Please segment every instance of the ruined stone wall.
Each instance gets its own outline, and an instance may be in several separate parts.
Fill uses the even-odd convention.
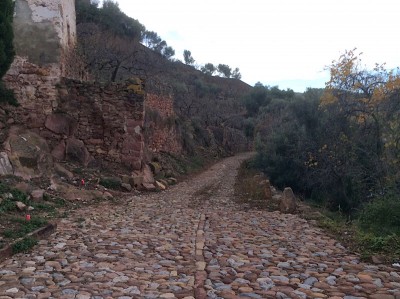
[[[51,65],[39,66],[30,62],[25,58],[17,56],[7,74],[3,79],[3,80],[8,87],[14,91],[15,96],[19,103],[21,108],[17,111],[18,121],[25,123],[31,128],[37,128],[42,126],[45,120],[45,116],[51,114],[53,110],[57,108],[57,102],[58,92],[56,86],[60,80],[58,69]]]
[[[14,44],[16,56],[9,70],[3,79],[7,87],[14,90],[16,99],[28,115],[23,119],[31,119],[35,122],[43,123],[43,119],[37,119],[34,114],[47,115],[57,108],[57,91],[56,86],[63,76],[70,75],[75,78],[80,78],[84,75],[76,71],[73,76],[70,69],[80,69],[77,66],[73,68],[69,66],[70,61],[74,59],[71,55],[76,44],[75,0],[16,0],[13,25],[14,33]]]
[[[106,85],[94,82],[84,82],[73,80],[63,79],[59,88],[60,94],[57,110],[51,115],[47,116],[41,135],[50,141],[50,145],[53,150],[53,156],[59,160],[77,158],[78,162],[85,164],[109,162],[122,164],[132,170],[140,170],[142,166],[144,143],[143,133],[144,111],[144,93],[136,93],[130,87],[132,83],[112,83]],[[85,149],[88,152],[79,157]]]
[[[70,79],[62,79],[56,86],[58,92],[54,107],[40,107],[47,104],[45,98],[46,92],[42,91],[41,98],[37,98],[33,95],[25,105],[17,107],[7,106],[7,113],[0,108],[0,126],[2,130],[0,135],[2,143],[8,137],[2,133],[19,130],[32,132],[43,138],[46,142],[53,158],[57,161],[73,161],[85,166],[105,167],[112,166],[116,163],[130,171],[142,169],[143,164],[144,138],[143,134],[144,116],[144,93],[134,91],[131,82],[103,84],[95,82],[86,82]]]
[[[145,106],[146,112],[146,122],[145,126],[146,132],[146,147],[153,152],[165,152],[178,154],[182,152],[182,147],[180,135],[175,125],[176,115],[174,109],[173,99],[171,96],[148,93],[146,96]]]

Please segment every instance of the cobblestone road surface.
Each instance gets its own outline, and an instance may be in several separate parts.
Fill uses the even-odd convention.
[[[253,210],[244,210],[232,201],[236,170],[242,160],[249,156],[245,154],[223,160],[195,178],[179,184],[164,192],[131,197],[122,204],[105,203],[82,209],[70,218],[62,220],[56,232],[47,240],[43,240],[30,254],[20,254],[0,264],[0,299],[11,298],[69,298],[86,299],[117,298],[121,299],[142,298],[346,298],[400,299],[400,269],[381,265],[371,265],[359,262],[358,257],[349,253],[339,243],[297,216]]]

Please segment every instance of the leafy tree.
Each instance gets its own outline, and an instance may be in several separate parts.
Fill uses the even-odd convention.
[[[77,28],[78,32],[79,50],[83,57],[85,57],[86,69],[90,71],[96,78],[98,80],[105,80],[113,82],[118,79],[118,74],[123,70],[130,72],[134,70],[134,65],[136,64],[138,51],[140,51],[140,47],[137,41],[118,36],[114,32],[101,30],[96,24],[80,24]],[[108,78],[104,78],[102,74],[106,74]]]
[[[187,50],[184,50],[183,54],[184,58],[184,60],[185,64],[189,65],[193,65],[195,61],[193,57],[192,56],[191,51]]]
[[[399,144],[400,136],[398,128],[400,127],[399,114],[400,73],[398,69],[394,70],[386,70],[384,64],[376,64],[372,70],[368,70],[362,63],[360,54],[356,54],[356,48],[341,55],[338,61],[334,61],[330,67],[331,78],[327,85],[326,91],[322,99],[322,105],[326,109],[336,106],[346,118],[356,127],[360,128],[364,134],[372,139],[368,147],[364,149],[365,160],[374,161],[375,165],[373,172],[369,174],[370,180],[383,186],[388,178],[395,184],[399,185],[400,148]]]
[[[231,69],[228,65],[224,64],[219,64],[217,67],[217,71],[223,76],[226,78],[230,78],[232,74],[232,70]]]
[[[240,80],[242,76],[241,75],[239,68],[235,68],[233,71],[231,77],[232,75],[232,78],[238,79]]]
[[[143,39],[143,44],[147,47],[154,50],[158,48],[159,46],[163,41],[158,35],[156,32],[152,31],[145,31]]]
[[[168,46],[166,41],[161,39],[156,32],[152,31],[145,31],[144,35],[143,36],[143,44],[147,47],[162,55],[164,57],[168,59],[170,59],[175,55],[175,51],[172,47]]]
[[[102,7],[98,7],[98,2],[93,2],[82,0],[76,0],[76,6],[77,24],[88,23],[94,23],[100,26],[101,29],[111,32],[119,36],[141,41],[145,32],[145,27],[138,21],[132,18],[131,18],[121,11],[117,2],[110,0],[104,0]]]
[[[212,63],[209,63],[205,64],[202,68],[201,66],[201,71],[205,74],[212,76],[216,71],[217,70],[215,66]]]
[[[272,87],[266,86],[259,82],[255,84],[255,85],[251,92],[244,98],[244,105],[246,109],[249,116],[256,116],[259,112],[260,108],[265,107],[269,105],[273,99],[286,100],[288,101],[294,97],[294,91],[289,89],[285,91],[280,89],[276,86]]]
[[[164,58],[170,59],[176,53],[171,47],[154,32],[150,31],[146,31],[144,26],[134,19],[130,18],[122,12],[116,2],[108,0],[104,2],[102,7],[98,7],[98,3],[94,3],[84,0],[76,0],[78,44],[79,51],[82,56],[87,69],[96,80],[116,81],[133,75],[146,77],[164,71],[163,67],[154,67]],[[152,49],[155,53],[145,50],[145,47],[140,44],[140,42]]]
[[[163,48],[162,53],[163,57],[168,58],[166,59],[170,59],[175,55],[175,51],[172,47],[168,46],[165,46],[167,47]]]
[[[400,75],[398,70],[386,70],[382,64],[371,70],[362,65],[360,57],[354,50],[346,52],[330,66],[331,77],[324,90],[310,89],[300,96],[296,95],[291,90],[283,91],[276,87],[267,88],[257,85],[245,101],[248,114],[257,118],[256,133],[258,137],[258,162],[278,187],[290,186],[316,200],[321,200],[333,209],[352,214],[372,198],[379,197],[388,193],[399,194],[400,188],[400,129]]]

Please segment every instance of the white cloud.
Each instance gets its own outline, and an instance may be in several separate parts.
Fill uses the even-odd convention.
[[[148,30],[155,31],[175,49],[177,58],[182,59],[183,49],[189,49],[198,63],[224,63],[233,67],[239,67],[243,76],[242,80],[252,85],[258,81],[268,85],[272,82],[286,82],[297,81],[302,82],[303,88],[296,84],[298,90],[306,87],[308,82],[320,81],[326,74],[321,73],[323,69],[347,49],[357,48],[364,52],[363,61],[371,65],[376,62],[387,62],[388,67],[399,66],[400,40],[398,36],[398,17],[400,13],[400,7],[395,0],[365,1],[351,0],[221,0],[184,1],[180,0],[148,0],[140,2],[129,0],[118,0],[122,11],[144,24]]]

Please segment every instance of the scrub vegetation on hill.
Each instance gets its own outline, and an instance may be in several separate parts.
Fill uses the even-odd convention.
[[[128,16],[120,10],[118,2],[110,0],[103,1],[101,7],[97,1],[76,0],[77,23],[79,50],[86,58],[85,62],[87,70],[98,80],[107,81],[119,81],[128,75],[153,76],[155,72],[164,71],[160,67],[167,60],[173,63],[184,64],[209,76],[216,75],[226,78],[241,79],[240,68],[232,69],[229,65],[208,63],[204,65],[198,65],[189,50],[185,50],[183,54],[183,62],[175,57],[175,50],[166,43],[156,32],[147,30],[139,21]],[[149,53],[146,49],[150,49],[154,53]]]
[[[334,212],[349,225],[355,223],[361,235],[357,235],[364,249],[371,251],[385,250],[399,254],[400,218],[400,73],[396,70],[386,70],[383,65],[378,65],[370,71],[362,64],[361,55],[355,50],[346,52],[329,67],[331,76],[324,89],[308,89],[303,95],[257,84],[245,101],[248,115],[247,132],[255,137],[257,153],[254,165],[262,169],[274,185],[280,188],[290,186],[305,199]]]

